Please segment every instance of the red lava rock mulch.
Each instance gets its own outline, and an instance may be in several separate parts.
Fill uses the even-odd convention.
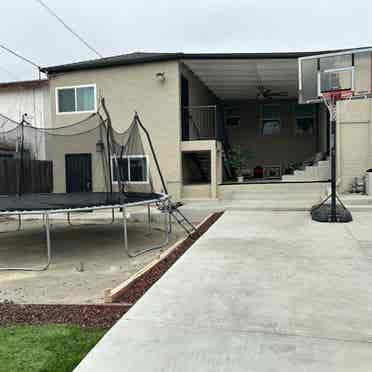
[[[193,243],[213,225],[220,217],[223,213],[214,214],[201,225],[198,230],[184,241],[173,251],[156,265],[133,281],[128,287],[120,300],[121,303],[117,304],[81,305],[69,305],[49,304],[45,305],[31,304],[26,304],[0,303],[0,326],[19,324],[28,324],[37,325],[53,323],[58,324],[74,324],[82,327],[97,328],[111,328],[130,308],[173,264],[180,257],[191,247]]]
[[[138,301],[149,288],[182,256],[192,245],[198,239],[220,218],[223,212],[215,213],[202,224],[195,233],[194,233],[184,241],[173,251],[156,265],[134,280],[126,289],[118,302],[123,302],[133,304]]]
[[[127,305],[116,304],[94,305],[69,305],[49,304],[45,305],[29,304],[22,304],[0,304],[0,326],[19,324],[39,325],[52,323],[57,324],[72,324],[89,328],[110,328],[131,308]]]

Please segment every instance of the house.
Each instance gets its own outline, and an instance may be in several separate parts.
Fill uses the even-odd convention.
[[[129,128],[135,109],[150,133],[170,192],[176,198],[221,198],[236,188],[236,174],[229,164],[228,158],[232,149],[237,148],[249,155],[243,167],[244,183],[240,188],[255,184],[256,189],[262,184],[284,185],[312,183],[327,183],[330,178],[330,169],[328,156],[330,147],[329,119],[327,110],[322,103],[298,105],[298,58],[318,54],[330,53],[324,51],[313,53],[255,53],[203,54],[167,53],[136,53],[57,66],[47,67],[41,70],[48,75],[50,94],[50,122],[56,127],[81,120],[98,109],[100,97],[105,97],[114,127],[119,130]],[[368,93],[369,98],[338,104],[338,181],[341,192],[348,190],[353,177],[362,175],[372,162],[372,101]],[[371,52],[367,51],[366,58],[369,62],[357,77],[358,81],[368,86],[370,91],[372,73]],[[62,164],[56,177],[61,177],[61,181],[55,180],[56,192],[65,192],[64,171]],[[76,152],[94,153],[95,148],[85,149],[82,144]],[[93,178],[93,191],[102,186]]]
[[[29,124],[35,127],[43,128],[49,125],[46,123],[50,121],[49,114],[50,101],[49,92],[49,83],[48,79],[36,79],[38,80],[20,81],[1,83],[0,84],[0,158],[12,158],[16,156],[16,150],[15,146],[17,134],[15,131],[12,146],[3,139],[1,132],[8,132],[6,140],[9,140],[10,134],[8,133],[18,125],[22,120],[23,115],[27,114],[26,119]],[[40,159],[45,159],[45,144],[39,142],[39,155]],[[35,138],[26,138],[26,146],[28,141],[34,142]]]
[[[37,79],[39,80],[20,81],[0,83],[0,114],[1,114],[17,122],[21,122],[23,114],[27,113],[27,121],[37,127],[45,127],[45,124],[48,120],[50,98],[49,97],[49,81],[46,79]]]

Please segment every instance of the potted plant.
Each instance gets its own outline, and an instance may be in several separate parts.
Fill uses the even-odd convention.
[[[248,161],[252,159],[253,157],[250,151],[241,149],[241,146],[233,146],[229,152],[229,163],[231,167],[234,171],[238,182],[241,183],[244,181],[243,172],[244,168],[248,165]]]

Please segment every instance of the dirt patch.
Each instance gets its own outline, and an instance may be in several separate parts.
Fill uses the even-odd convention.
[[[127,312],[130,307],[125,305],[119,305],[115,304],[107,305],[30,305],[8,304],[0,304],[0,326],[19,324],[39,325],[52,323],[57,324],[72,324],[89,328],[110,328]]]
[[[51,236],[52,240],[52,263],[48,270],[43,272],[24,272],[18,271],[0,272],[0,302],[8,301],[16,303],[51,304],[94,304],[103,302],[103,290],[114,286],[133,275],[159,255],[162,250],[155,250],[134,258],[129,258],[124,251],[122,226],[119,222],[112,225],[103,225],[108,221],[95,221],[96,225],[91,225],[85,221],[76,221],[85,225],[77,227],[70,227],[63,221],[53,221]],[[22,232],[15,233],[0,234],[0,265],[6,267],[40,267],[46,262],[45,238],[40,221],[25,221]],[[164,232],[159,230],[161,226],[154,225],[151,235],[147,229],[146,225],[139,223],[129,223],[128,232],[130,250],[134,252],[159,243],[164,240]],[[169,244],[162,249],[167,249],[185,234],[179,229],[175,229],[171,235]],[[0,224],[0,231],[11,230],[17,224],[13,221]]]
[[[196,232],[186,239],[173,251],[156,265],[140,276],[127,287],[125,292],[121,298],[119,304],[85,305],[44,305],[26,304],[0,303],[0,326],[4,326],[14,324],[32,324],[36,325],[52,323],[63,324],[75,324],[83,327],[104,328],[109,328],[127,312],[133,304],[139,300],[143,295],[192,245],[197,240],[219,219],[222,213],[215,213],[200,226]]]
[[[195,233],[194,233],[186,239],[174,250],[157,264],[137,278],[127,287],[118,302],[123,302],[133,304],[138,301],[149,288],[179,259],[192,245],[198,239],[220,218],[223,213],[215,213],[202,224]]]

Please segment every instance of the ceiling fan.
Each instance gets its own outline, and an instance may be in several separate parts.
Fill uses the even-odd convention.
[[[258,85],[257,88],[257,93],[256,97],[258,100],[273,99],[273,97],[288,97],[288,92],[280,91],[282,92],[273,92],[272,89],[268,88],[266,88],[262,85]]]

